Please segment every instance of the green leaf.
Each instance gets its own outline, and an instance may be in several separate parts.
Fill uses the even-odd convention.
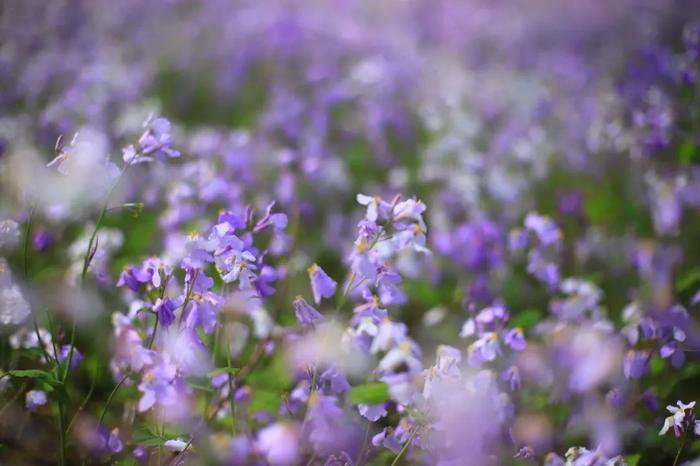
[[[538,310],[539,309],[530,308],[512,315],[511,322],[514,327],[519,327],[526,330],[532,327],[541,320],[542,316],[542,311]]]
[[[371,383],[364,385],[353,387],[348,394],[349,401],[354,404],[377,404],[389,400],[389,389],[387,385],[383,383]]]
[[[696,146],[691,142],[686,142],[681,145],[679,151],[679,159],[683,164],[687,164],[692,163],[694,159],[697,152]]]
[[[199,391],[208,392],[210,393],[214,391],[212,388],[207,386],[195,383],[188,381],[188,385],[192,388]]]
[[[700,284],[700,268],[695,268],[685,273],[676,281],[675,286],[677,292],[683,292],[689,290],[694,287]]]
[[[162,445],[166,440],[163,438],[148,427],[142,427],[135,430],[132,436],[132,440],[136,443],[140,445],[147,446],[155,446]]]
[[[642,455],[638,454],[634,454],[632,455],[627,455],[625,458],[627,465],[628,466],[637,466]]]
[[[9,375],[13,377],[39,379],[39,380],[52,381],[53,379],[53,374],[49,372],[41,370],[29,369],[31,370],[12,370],[8,371]]]
[[[211,371],[206,374],[210,377],[223,374],[230,374],[234,376],[238,373],[240,369],[239,368],[225,367],[221,367],[223,368],[218,368]]]

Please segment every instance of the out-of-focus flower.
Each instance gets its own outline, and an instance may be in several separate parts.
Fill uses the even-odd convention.
[[[20,234],[19,227],[18,223],[13,220],[9,219],[0,220],[0,249],[10,249],[15,247],[19,244],[20,238]]]
[[[260,430],[257,435],[255,443],[256,447],[271,466],[290,466],[296,464],[299,458],[300,452],[300,438],[299,429],[296,424],[289,422],[278,422]]]
[[[24,296],[24,294],[18,285],[13,280],[7,261],[2,257],[0,257],[0,325],[17,325],[25,321],[32,311],[29,303]]]
[[[71,349],[71,345],[63,345],[60,349],[58,357],[60,362],[67,362],[70,356]],[[74,348],[72,357],[70,370],[74,370],[77,366],[84,358],[81,352]]]
[[[301,296],[297,296],[293,302],[296,319],[300,324],[314,327],[317,323],[325,321],[325,317],[319,312],[307,303]]]
[[[165,118],[157,118],[153,119],[149,117],[144,124],[146,130],[139,139],[139,143],[143,156],[153,155],[163,161],[166,156],[172,158],[180,156],[180,152],[171,148],[172,144],[171,123]],[[129,152],[131,162],[126,163],[137,163],[137,160],[144,162],[143,157],[139,160],[135,152],[132,148]],[[125,152],[125,162],[127,158],[127,152]]]
[[[27,409],[33,412],[37,410],[41,406],[45,405],[47,402],[47,396],[45,392],[40,390],[31,390],[26,393],[26,405]]]
[[[142,394],[138,404],[138,410],[141,412],[146,411],[157,404],[161,406],[173,406],[178,402],[178,398],[176,389],[173,383],[176,375],[176,366],[168,361],[162,361],[153,367],[148,369],[143,373],[141,382],[138,387]]]

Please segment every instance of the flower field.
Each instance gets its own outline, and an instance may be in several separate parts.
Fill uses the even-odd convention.
[[[589,466],[700,465],[700,279],[700,3],[694,0],[151,0],[5,0],[0,11],[0,465],[465,466]]]

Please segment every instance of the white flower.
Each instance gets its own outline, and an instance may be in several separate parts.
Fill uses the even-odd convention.
[[[20,234],[19,227],[18,223],[10,219],[0,220],[0,248],[13,248],[19,244],[20,238]]]
[[[666,418],[663,426],[658,435],[663,435],[667,433],[670,428],[673,427],[677,437],[684,427],[683,425],[686,414],[686,410],[692,410],[696,404],[695,401],[686,404],[679,400],[677,402],[677,406],[670,405],[665,408],[672,414]],[[694,430],[696,434],[700,431],[700,423],[696,420],[695,423]]]

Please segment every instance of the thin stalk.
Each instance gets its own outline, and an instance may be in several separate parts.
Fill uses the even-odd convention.
[[[88,393],[79,407],[76,411],[68,425],[66,432],[69,433],[80,412],[82,412],[86,405],[89,401],[94,391],[95,386],[98,372],[97,368],[93,375],[90,388]]]
[[[110,406],[115,395],[118,390],[128,377],[128,375],[124,375],[113,389],[106,401],[104,406],[98,419],[98,425],[102,425],[104,418],[109,407]]]
[[[33,220],[34,212],[34,207],[32,207],[27,220],[27,224],[25,232],[24,244],[23,248],[24,266],[24,276],[26,280],[29,276],[29,263],[28,259],[29,249],[29,240],[31,233],[31,229]]]
[[[154,343],[155,337],[159,324],[159,315],[156,313],[154,325],[151,337],[150,338],[148,345],[148,349],[151,349]]]
[[[367,425],[362,445],[359,453],[357,458],[355,462],[355,466],[361,466],[362,463],[365,455],[365,450],[366,450],[369,438],[369,435],[371,427],[371,423],[367,421]]]
[[[107,191],[103,207],[97,219],[89,240],[87,249],[83,263],[80,280],[80,285],[83,286],[93,252],[93,248],[99,229],[108,209],[109,199],[112,193],[117,186],[131,164],[126,163],[118,176]],[[69,352],[66,369],[63,376],[62,382],[65,383],[68,377],[74,354],[74,347],[77,322],[77,313],[73,312],[72,321]]]
[[[58,419],[59,441],[59,466],[65,466],[65,434],[64,409],[64,405],[62,400],[59,396],[58,403]]]
[[[407,450],[410,445],[419,431],[419,427],[417,426],[416,425],[411,434],[397,455],[393,461],[390,466],[396,466],[401,458]]]
[[[677,452],[672,466],[677,466],[682,451],[686,443],[687,439],[687,433],[685,433],[683,437],[683,440]]]

